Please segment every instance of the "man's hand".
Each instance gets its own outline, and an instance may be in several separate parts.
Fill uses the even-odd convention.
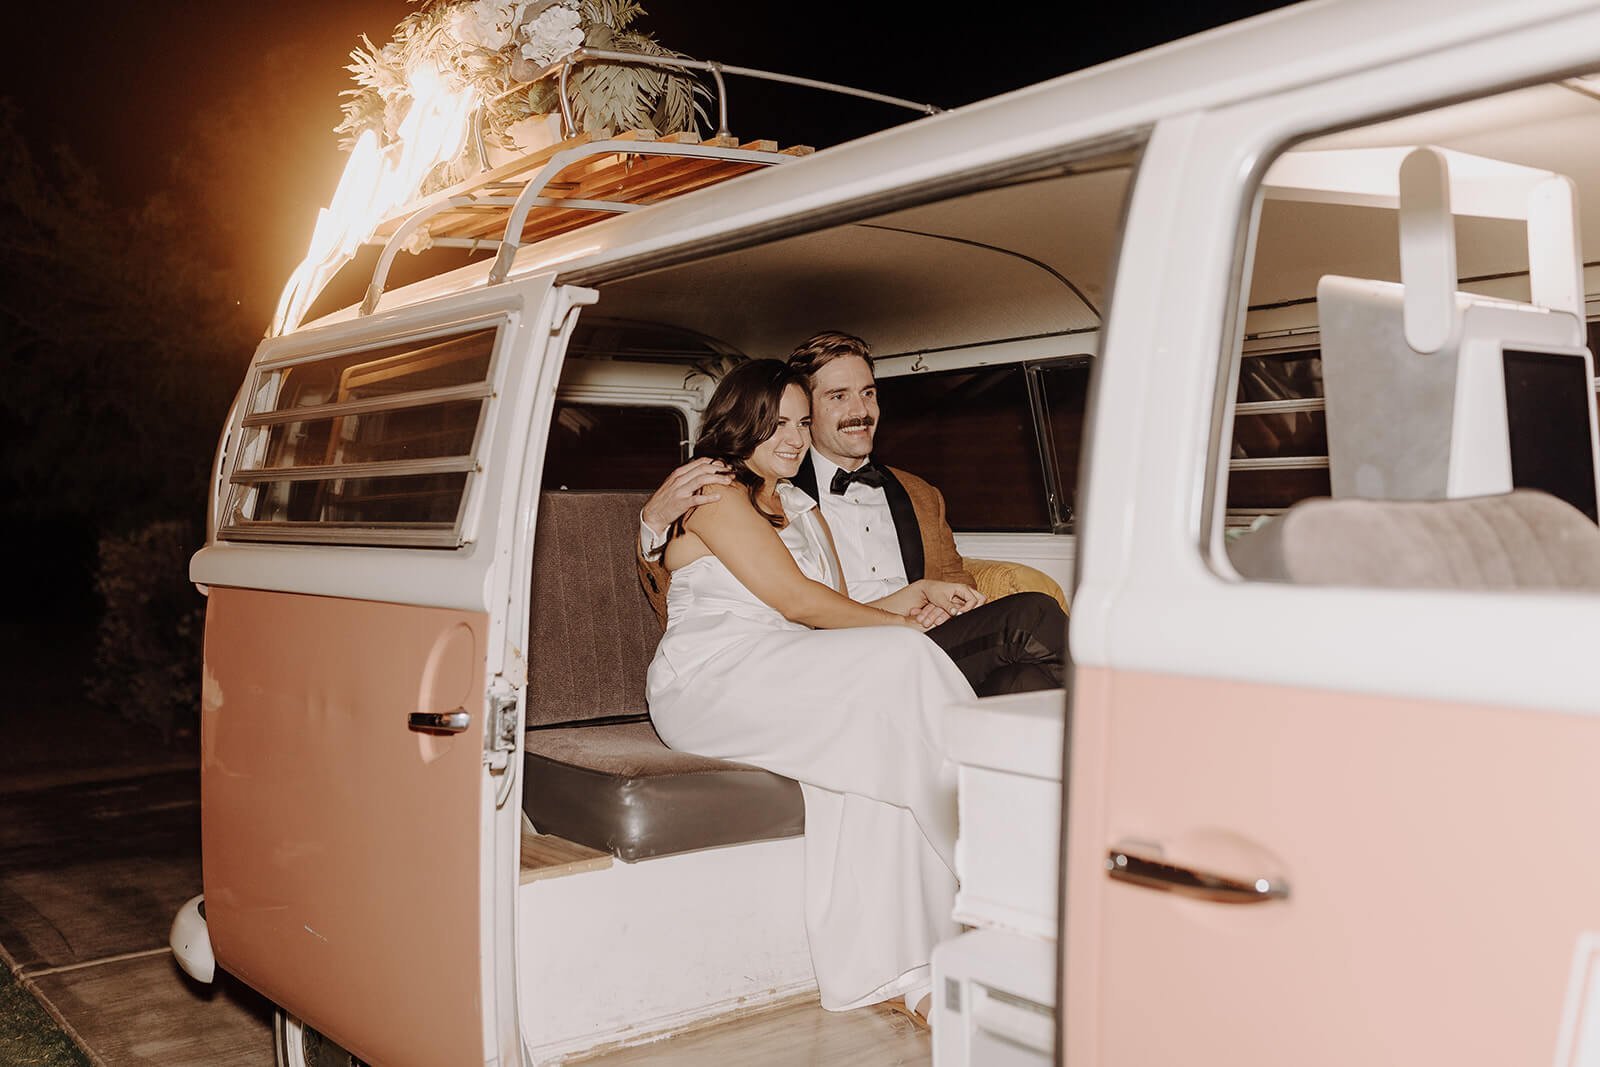
[[[920,584],[924,595],[930,604],[945,612],[947,617],[962,614],[983,604],[986,599],[983,594],[973,587],[961,584],[931,580],[923,580]]]
[[[925,631],[947,621],[950,616],[948,612],[930,600],[922,583],[914,583],[896,595],[908,598],[909,602],[904,607],[904,613],[908,622]]]
[[[649,499],[642,510],[641,517],[646,526],[659,535],[663,533],[682,517],[699,505],[719,500],[721,496],[718,486],[732,486],[734,480],[728,467],[719,460],[702,457],[676,468]]]

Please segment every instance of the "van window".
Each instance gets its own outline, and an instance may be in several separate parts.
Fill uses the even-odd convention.
[[[458,545],[459,523],[487,404],[492,394],[491,369],[498,330],[494,327],[259,367],[250,388],[238,463],[232,474],[227,520],[219,534],[225,539],[362,544]]]
[[[1306,497],[1329,495],[1328,456],[1320,351],[1316,349],[1246,356],[1241,361],[1227,499],[1229,520],[1247,522],[1262,514],[1275,513]]]
[[[687,460],[688,428],[684,412],[675,407],[607,405],[558,401],[547,446],[543,483],[545,490],[654,491],[668,471]]]
[[[1588,428],[1595,390],[1584,349],[1600,341],[1595,323],[1577,330],[1558,288],[1537,289],[1529,267],[1532,248],[1549,248],[1592,209],[1586,138],[1600,105],[1558,81],[1468,101],[1296,144],[1274,163],[1260,195],[1244,334],[1233,346],[1233,420],[1217,443],[1225,483],[1210,495],[1224,501],[1229,559],[1267,568],[1255,548],[1272,543],[1274,515],[1313,496],[1370,501],[1431,501],[1454,497],[1493,497],[1513,488],[1542,490],[1593,516],[1595,492]],[[1402,285],[1398,197],[1401,160],[1443,168],[1458,198],[1453,218],[1456,291],[1467,301],[1434,349],[1419,353],[1409,333],[1411,285],[1428,293],[1422,273]],[[1561,174],[1577,183],[1576,221],[1554,210],[1529,221],[1525,213],[1505,214],[1514,194],[1492,202],[1462,193],[1481,170],[1514,189]],[[1265,538],[1242,531],[1267,526]],[[1568,415],[1558,428],[1553,411]]]
[[[901,375],[879,378],[880,401],[884,414],[875,439],[874,456],[885,463],[910,470],[939,488],[946,500],[948,520],[953,529],[968,531],[1061,531],[1069,524],[1076,491],[1077,465],[1087,398],[1089,359],[1077,359]]]

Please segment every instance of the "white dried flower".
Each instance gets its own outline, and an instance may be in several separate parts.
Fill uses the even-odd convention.
[[[450,32],[458,41],[496,52],[503,50],[510,44],[521,13],[522,4],[500,2],[496,0],[474,0],[460,6],[450,17]]]
[[[562,3],[548,8],[522,27],[522,34],[528,40],[521,46],[521,55],[538,67],[543,67],[566,55],[581,45],[584,39],[580,15],[575,4]]]

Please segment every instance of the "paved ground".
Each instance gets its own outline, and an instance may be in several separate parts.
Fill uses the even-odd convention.
[[[166,947],[171,918],[183,902],[200,891],[199,783],[193,751],[173,751],[115,718],[88,707],[70,681],[87,669],[74,634],[7,634],[9,706],[0,711],[0,948],[9,971],[62,1023],[94,1063],[115,1067],[139,1065],[271,1067],[270,1007],[251,991],[227,980],[208,988],[181,974]]]

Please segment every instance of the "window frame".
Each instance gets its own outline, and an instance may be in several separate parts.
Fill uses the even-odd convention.
[[[1539,73],[1505,74],[1472,86],[1443,92],[1433,91],[1387,100],[1385,105],[1361,115],[1346,99],[1335,110],[1347,113],[1308,124],[1288,112],[1283,123],[1257,137],[1240,178],[1229,269],[1222,274],[1228,285],[1221,302],[1225,326],[1221,333],[1203,475],[1200,483],[1198,549],[1208,571],[1233,585],[1244,582],[1230,563],[1226,546],[1230,515],[1226,506],[1235,415],[1235,394],[1244,357],[1268,353],[1250,349],[1252,338],[1245,330],[1249,288],[1253,271],[1265,177],[1274,162],[1306,142],[1388,121],[1420,115],[1457,104],[1480,100],[1585,74],[1592,70],[1592,63],[1556,63],[1541,67]],[[1313,337],[1320,348],[1320,330],[1290,330],[1282,339],[1302,343]],[[1251,111],[1260,102],[1241,102],[1229,111]],[[1308,87],[1308,96],[1324,96],[1329,86]],[[1593,295],[1584,293],[1585,331]],[[1314,298],[1301,298],[1288,303],[1314,303]],[[1600,370],[1597,366],[1596,389],[1600,393]],[[1352,74],[1345,77],[1361,82],[1362,75]],[[1427,62],[1425,57],[1408,62]]]
[[[500,393],[507,348],[515,342],[516,318],[511,311],[499,311],[374,338],[257,362],[249,371],[234,429],[240,438],[225,479],[226,491],[217,539],[227,542],[334,545],[360,547],[458,549],[472,540],[468,526]],[[451,457],[276,468],[259,467],[267,435],[247,441],[245,432],[291,422],[389,411],[478,398],[483,405],[468,452]],[[463,337],[488,330],[493,332],[483,380],[380,398],[341,401],[281,410],[276,407],[283,372],[354,355]],[[376,523],[246,519],[243,515],[250,487],[272,481],[336,480],[359,477],[396,477],[439,473],[466,474],[451,523]],[[297,472],[303,477],[282,477]]]

